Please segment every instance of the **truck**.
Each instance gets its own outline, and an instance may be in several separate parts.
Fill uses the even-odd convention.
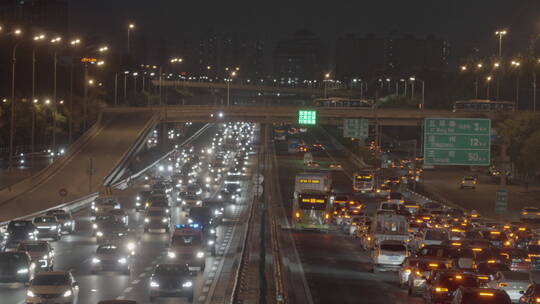
[[[368,238],[370,240],[368,248],[372,249],[379,245],[383,241],[390,240],[397,241],[401,241],[405,243],[409,243],[409,224],[407,216],[402,214],[398,214],[393,211],[378,211],[373,218],[371,225],[370,234]]]

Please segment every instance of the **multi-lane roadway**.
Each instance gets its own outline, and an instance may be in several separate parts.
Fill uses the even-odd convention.
[[[54,270],[72,271],[80,287],[78,304],[94,304],[101,300],[110,299],[130,299],[142,303],[149,303],[149,277],[157,264],[169,262],[167,255],[167,250],[170,240],[170,234],[162,232],[143,232],[144,220],[144,212],[135,212],[135,198],[140,190],[149,190],[149,183],[142,179],[125,190],[114,190],[114,195],[118,197],[123,208],[127,210],[129,215],[129,228],[136,230],[140,240],[132,266],[130,275],[112,272],[99,272],[93,275],[91,269],[92,258],[97,246],[95,238],[92,234],[92,219],[89,209],[85,209],[73,215],[77,226],[73,234],[64,236],[61,240],[51,243],[55,251]],[[217,255],[213,257],[209,255],[206,258],[206,268],[204,273],[197,274],[194,278],[195,303],[212,303],[217,299],[223,300],[231,296],[227,292],[230,288],[230,283],[234,281],[235,272],[231,270],[231,260],[237,259],[243,231],[242,227],[251,196],[251,185],[249,177],[243,182],[241,198],[234,204],[227,207],[224,216],[224,223],[217,228]],[[0,303],[19,304],[25,301],[27,288],[19,284],[0,286]],[[194,142],[195,152],[210,145],[216,128],[210,128]],[[187,223],[186,213],[177,207],[172,207],[171,225]],[[217,195],[222,186],[223,180],[211,186],[205,197],[211,198]],[[184,303],[187,298],[158,298],[159,303]],[[175,196],[170,199],[174,206]]]

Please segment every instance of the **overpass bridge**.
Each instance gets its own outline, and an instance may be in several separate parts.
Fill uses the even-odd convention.
[[[364,118],[369,119],[371,124],[377,124],[381,126],[419,126],[425,118],[487,118],[496,119],[504,114],[489,112],[453,112],[449,110],[434,110],[396,109],[350,108],[337,108],[290,106],[235,105],[229,107],[218,105],[180,105],[178,106],[168,106],[154,107],[150,109],[146,108],[123,107],[106,109],[105,112],[122,113],[138,113],[151,111],[162,122],[213,122],[244,121],[262,123],[280,123],[293,124],[297,122],[297,114],[299,110],[317,110],[318,124],[333,125],[343,125],[343,119],[352,118]]]
[[[272,93],[304,95],[314,97],[319,97],[324,95],[324,90],[321,88],[312,88],[290,87],[284,87],[264,85],[254,84],[245,84],[229,83],[229,91],[263,92]],[[180,87],[215,90],[227,90],[228,85],[226,83],[216,82],[196,82],[192,81],[154,80],[152,82],[153,86],[174,87]]]

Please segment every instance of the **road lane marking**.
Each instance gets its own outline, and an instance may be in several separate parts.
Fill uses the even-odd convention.
[[[126,294],[131,292],[133,288],[131,287],[127,287],[124,291],[123,293]]]
[[[130,283],[133,285],[136,285],[141,281],[138,279],[134,280]]]
[[[141,273],[139,276],[139,278],[142,278],[146,276],[146,273]]]

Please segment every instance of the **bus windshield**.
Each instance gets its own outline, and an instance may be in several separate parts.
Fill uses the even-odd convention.
[[[328,195],[318,194],[301,194],[298,196],[298,200],[300,209],[317,210],[325,210],[327,206],[328,199]]]

